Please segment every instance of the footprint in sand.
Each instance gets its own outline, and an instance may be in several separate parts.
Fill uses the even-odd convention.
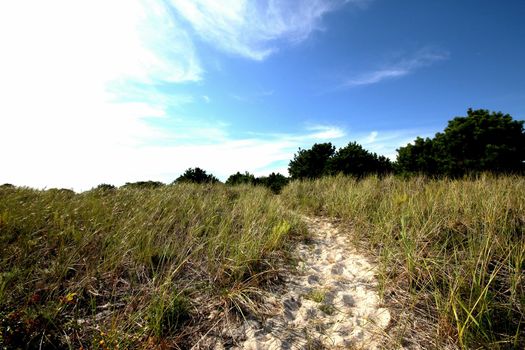
[[[316,275],[309,275],[307,279],[309,284],[319,284],[320,282],[320,277]]]
[[[367,349],[375,349],[379,347],[382,334],[390,322],[390,314],[388,310],[380,307],[380,301],[375,289],[377,284],[374,277],[373,267],[364,256],[357,253],[351,246],[344,234],[340,233],[337,227],[327,220],[318,218],[304,218],[313,238],[306,244],[300,244],[296,249],[296,255],[302,260],[301,269],[289,275],[283,292],[275,296],[283,307],[281,313],[261,323],[252,321],[243,324],[244,335],[234,349],[272,350],[295,349],[338,349],[352,347]]]
[[[355,301],[353,297],[350,295],[346,294],[342,296],[342,299],[343,303],[349,307],[351,307],[355,306]]]

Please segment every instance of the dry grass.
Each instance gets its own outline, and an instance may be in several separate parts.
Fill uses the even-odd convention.
[[[325,178],[313,181],[293,182],[283,192],[283,199],[292,209],[339,218],[343,225],[351,225],[360,245],[368,247],[375,254],[380,270],[381,291],[389,305],[397,308],[398,325],[392,332],[392,342],[404,345],[411,340],[425,348],[459,347],[464,348],[525,349],[525,179],[521,177],[496,177],[485,175],[475,179],[447,180],[433,180],[421,177],[409,179],[369,177],[361,181],[346,177]]]
[[[381,292],[389,306],[393,308],[397,324],[389,333],[391,345],[413,343],[425,348],[461,347],[466,348],[525,349],[525,179],[521,177],[494,177],[486,175],[475,179],[449,180],[382,178],[369,177],[359,182],[346,176],[291,183],[279,198],[263,188],[183,184],[153,189],[96,190],[79,194],[58,190],[40,191],[22,188],[0,187],[0,348],[91,348],[188,348],[192,345],[205,346],[204,335],[224,331],[225,325],[234,324],[236,315],[272,313],[257,302],[265,295],[262,286],[277,278],[279,263],[288,251],[290,238],[305,231],[295,211],[326,215],[349,227],[359,240],[352,240],[372,253],[379,265]]]
[[[298,220],[284,211],[278,197],[263,188],[180,184],[154,189],[95,190],[79,194],[61,190],[38,191],[24,188],[0,188],[0,348],[30,347],[85,348],[95,349],[116,348],[185,347],[234,310],[253,313],[261,285],[276,276],[274,263],[282,257],[290,237],[301,230]]]

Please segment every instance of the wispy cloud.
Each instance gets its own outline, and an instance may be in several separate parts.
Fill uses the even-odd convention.
[[[396,149],[400,147],[405,146],[419,136],[425,136],[430,135],[430,131],[420,130],[422,129],[400,129],[398,130],[375,130],[365,133],[358,133],[354,135],[354,139],[366,149],[379,155],[385,156],[394,161],[396,159],[397,155]]]
[[[224,180],[233,173],[246,170],[258,175],[263,175],[275,170],[287,175],[287,165],[299,148],[308,148],[317,142],[328,142],[336,140],[342,141],[346,134],[343,128],[331,125],[320,125],[308,126],[294,133],[252,133],[246,137],[233,137],[229,132],[229,124],[218,124],[213,127],[208,128],[203,132],[197,124],[183,132],[193,140],[200,140],[197,144],[184,143],[184,139],[178,139],[178,143],[172,145],[156,148],[153,153],[166,155],[163,159],[151,164],[152,169],[166,164],[166,159],[172,158],[177,159],[177,164],[168,164],[167,170],[171,168],[172,174],[180,173],[190,166],[201,166],[209,170]],[[157,174],[163,173],[162,169],[157,169]]]
[[[388,79],[396,78],[408,75],[419,69],[430,66],[438,62],[449,59],[450,54],[446,51],[438,50],[434,49],[424,48],[412,55],[385,66],[373,71],[369,72],[347,79],[343,84],[344,87],[352,87],[364,85],[368,85],[378,83]]]
[[[295,133],[279,134],[255,134],[240,138],[232,136],[228,125],[219,123],[203,129],[202,123],[188,124],[181,120],[177,128],[156,128],[137,118],[125,131],[126,135],[132,131],[141,132],[128,139],[120,138],[111,144],[110,137],[115,137],[113,125],[99,125],[100,128],[107,127],[107,139],[89,123],[81,125],[41,125],[17,143],[18,136],[7,137],[5,145],[10,144],[19,147],[16,152],[9,152],[2,156],[4,164],[17,164],[17,167],[5,167],[2,172],[2,181],[22,185],[29,185],[37,187],[64,187],[79,190],[86,190],[100,183],[109,183],[120,185],[126,182],[151,179],[169,183],[189,167],[202,167],[224,180],[233,173],[246,170],[259,175],[274,171],[280,171],[286,174],[286,166],[299,147],[307,148],[317,141],[331,141],[333,137],[339,137],[342,132],[335,127],[323,127],[303,129]],[[29,140],[40,143],[38,149],[31,147],[22,148],[21,145]],[[48,131],[42,136],[37,135],[43,129]],[[83,129],[82,133],[75,133],[76,128]],[[34,177],[34,169],[38,169],[38,176]],[[32,161],[17,162],[19,158]],[[54,127],[57,132],[49,133]],[[141,110],[138,115],[146,112]]]
[[[277,50],[282,42],[299,43],[321,28],[321,17],[343,2],[318,0],[281,2],[269,0],[262,2],[235,1],[173,0],[170,6],[166,1],[144,0],[126,0],[75,2],[67,0],[0,2],[0,41],[3,45],[0,60],[0,149],[9,151],[3,153],[0,181],[39,187],[69,187],[82,191],[103,182],[119,185],[127,181],[151,179],[170,182],[189,166],[201,166],[223,178],[238,170],[248,170],[257,173],[270,169],[274,162],[287,162],[299,147],[309,147],[316,141],[344,137],[344,130],[331,126],[319,126],[284,135],[263,135],[241,138],[230,136],[228,126],[218,124],[205,128],[187,123],[190,117],[178,119],[172,114],[186,105],[210,100],[208,95],[175,94],[163,91],[159,86],[173,84],[180,85],[203,81],[205,74],[192,34],[173,12],[172,5],[203,39],[225,51],[260,61]],[[270,97],[274,90],[262,90],[258,98]]]
[[[305,136],[309,138],[317,140],[327,140],[329,141],[334,139],[338,139],[346,136],[346,132],[342,128],[334,126],[322,125],[313,125],[306,129],[313,132]]]
[[[278,50],[277,42],[282,41],[293,43],[298,43],[303,41],[316,31],[322,29],[321,20],[325,14],[348,2],[363,4],[362,0],[315,0],[291,1],[265,0],[261,1],[243,0],[169,0],[173,7],[193,28],[200,37],[207,42],[226,52],[257,60],[262,60]]]

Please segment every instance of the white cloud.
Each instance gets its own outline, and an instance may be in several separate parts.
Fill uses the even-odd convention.
[[[346,135],[345,131],[341,128],[335,126],[319,125],[314,125],[316,126],[311,126],[307,129],[314,132],[307,135],[307,137],[311,139],[320,140],[329,140],[336,139],[344,137]]]
[[[401,129],[398,130],[372,131],[368,133],[356,134],[355,137],[356,142],[362,145],[367,150],[387,157],[393,161],[396,159],[397,155],[396,149],[405,146],[412,141],[418,136],[429,134],[421,130],[409,129]]]
[[[29,143],[30,147],[20,148],[15,152],[3,154],[2,162],[8,165],[0,175],[0,181],[40,188],[59,187],[72,188],[78,191],[86,190],[101,183],[110,183],[120,186],[126,182],[144,180],[155,180],[169,183],[189,167],[201,167],[224,180],[231,174],[237,171],[249,171],[258,175],[264,175],[272,171],[279,171],[287,175],[287,169],[281,165],[276,168],[273,164],[287,164],[299,147],[308,148],[320,139],[321,133],[327,138],[340,135],[336,128],[326,128],[316,133],[306,130],[292,134],[260,134],[238,140],[229,135],[227,125],[218,125],[204,129],[197,126],[186,125],[172,132],[150,128],[145,131],[139,118],[125,131],[135,136],[128,139],[122,138],[113,144],[108,144],[108,138],[112,136],[114,128],[110,125],[102,125],[96,130],[88,125],[52,126],[44,123],[40,126],[46,130],[56,128],[56,133],[50,134],[38,135],[40,127],[31,130],[18,144]],[[7,139],[7,144],[15,142],[20,137],[21,133]],[[108,126],[107,138],[100,134]],[[165,141],[154,145],[150,140]],[[126,121],[131,121],[126,113]],[[137,142],[142,138],[143,142]]]
[[[388,79],[400,77],[408,75],[421,68],[426,67],[449,58],[449,53],[445,51],[441,51],[428,48],[424,48],[412,55],[396,62],[371,72],[368,72],[346,80],[343,85],[345,87],[351,87],[374,84]]]
[[[3,151],[0,181],[36,187],[62,187],[84,190],[103,182],[119,185],[127,181],[146,180],[171,181],[189,167],[200,166],[223,178],[236,171],[248,170],[258,174],[270,167],[273,162],[287,162],[300,147],[309,147],[320,139],[343,138],[345,131],[333,126],[319,126],[293,134],[265,135],[236,139],[228,134],[228,126],[217,123],[206,128],[188,122],[188,118],[176,119],[169,111],[200,100],[199,96],[166,94],[158,91],[155,83],[185,84],[202,80],[204,74],[192,39],[161,1],[150,0],[76,1],[71,0],[21,1],[0,3],[0,120],[0,147]],[[221,2],[197,2],[199,6],[210,5],[208,10],[199,9],[208,15],[217,14],[212,23],[203,18],[202,32],[224,33],[226,39],[218,44],[225,50],[260,60],[275,50],[277,39],[295,42],[303,40],[319,27],[321,16],[331,9],[334,3],[325,1],[289,2],[282,6],[271,0],[255,7],[250,3],[237,2],[229,8]],[[262,14],[251,31],[243,32],[257,14]],[[272,96],[273,90],[266,90],[262,96]],[[210,25],[218,26],[218,31],[213,32]],[[210,98],[202,94],[204,102]],[[150,123],[155,119],[164,123]],[[165,127],[170,122],[176,124]]]
[[[277,50],[276,41],[283,41],[298,43],[306,39],[315,31],[321,29],[321,18],[327,13],[333,10],[344,2],[336,0],[320,0],[288,1],[266,0],[261,1],[243,0],[171,0],[171,4],[182,17],[187,20],[202,39],[224,51],[256,60],[263,60]],[[363,1],[355,1],[351,1],[359,4]]]
[[[364,140],[364,142],[368,144],[371,143],[372,143],[376,140],[378,136],[378,132],[376,131],[372,131]]]
[[[200,140],[199,144],[185,143],[183,139],[178,138],[178,144],[152,147],[143,147],[139,156],[134,159],[144,165],[142,173],[135,171],[136,176],[133,180],[142,180],[153,178],[160,181],[169,182],[173,180],[187,168],[198,166],[205,169],[224,180],[230,175],[238,171],[248,171],[258,176],[267,174],[271,172],[279,172],[287,176],[287,167],[281,164],[288,164],[299,148],[310,148],[314,143],[336,141],[342,145],[347,135],[343,129],[336,126],[326,125],[319,125],[309,126],[295,133],[268,134],[262,133],[254,133],[247,137],[240,139],[233,138],[228,131],[229,125],[220,123],[215,126],[203,129],[196,125],[187,125],[182,134],[186,135],[189,140]],[[120,182],[116,181],[118,185],[127,173],[123,172]],[[150,171],[149,176],[146,169]]]
[[[180,29],[162,3],[146,0],[88,1],[55,0],[43,1],[0,2],[0,40],[2,52],[0,59],[0,148],[4,150],[2,157],[1,181],[37,186],[69,186],[77,188],[97,180],[122,174],[119,165],[127,162],[135,164],[133,152],[152,140],[167,138],[166,131],[146,123],[146,118],[164,118],[167,102],[152,90],[134,91],[132,82],[144,84],[161,81],[176,83],[199,81],[203,73],[191,41],[185,31]],[[192,96],[171,96],[170,103],[177,104],[192,103]],[[140,99],[135,96],[148,93]]]
[[[368,73],[365,74],[357,78],[348,81],[344,84],[349,87],[363,85],[368,85],[380,82],[384,80],[389,78],[400,77],[409,74],[410,71],[407,69],[391,68],[389,69],[383,69]]]
[[[121,137],[133,139],[141,138],[141,134],[151,135],[152,130],[140,122],[142,118],[162,116],[164,112],[158,106],[166,101],[128,99],[133,103],[114,103],[128,94],[136,94],[128,83],[132,81],[146,83],[159,80],[177,83],[200,80],[202,72],[193,45],[183,30],[179,30],[166,9],[152,1],[125,0],[80,2],[67,0],[53,0],[44,2],[32,1],[2,2],[0,6],[0,41],[2,45],[2,54],[0,58],[0,95],[3,102],[0,106],[1,129],[9,135],[32,135],[22,143],[23,136],[8,143],[4,137],[2,142],[10,148],[21,149],[30,147],[29,142],[50,141],[60,139],[72,129],[87,132],[101,129],[96,137],[104,136],[109,144],[120,142]],[[191,96],[181,98],[180,103],[191,103]],[[171,101],[176,101],[178,97],[171,97]]]

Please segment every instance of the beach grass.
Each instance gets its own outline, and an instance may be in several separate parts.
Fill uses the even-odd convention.
[[[42,345],[60,348],[148,348],[159,345],[183,348],[219,320],[231,313],[253,312],[258,290],[278,274],[274,262],[284,258],[292,236],[304,234],[304,229],[297,218],[284,209],[278,197],[265,188],[248,186],[177,184],[153,189],[121,188],[103,188],[78,194],[71,191],[54,189],[45,191],[7,186],[0,188],[0,348],[37,348]]]
[[[385,301],[392,307],[397,306],[403,315],[399,318],[404,334],[398,334],[400,346],[408,338],[416,336],[415,342],[428,348],[458,347],[462,348],[519,349],[525,348],[525,181],[524,177],[480,175],[476,177],[460,179],[432,179],[424,177],[401,178],[392,176],[381,178],[372,176],[361,180],[342,176],[322,178],[317,180],[292,182],[282,193],[283,201],[294,210],[337,219],[355,235],[353,242],[365,251],[369,251],[378,265],[380,289]],[[425,335],[417,335],[419,328]],[[416,319],[409,320],[411,315],[416,315]]]

